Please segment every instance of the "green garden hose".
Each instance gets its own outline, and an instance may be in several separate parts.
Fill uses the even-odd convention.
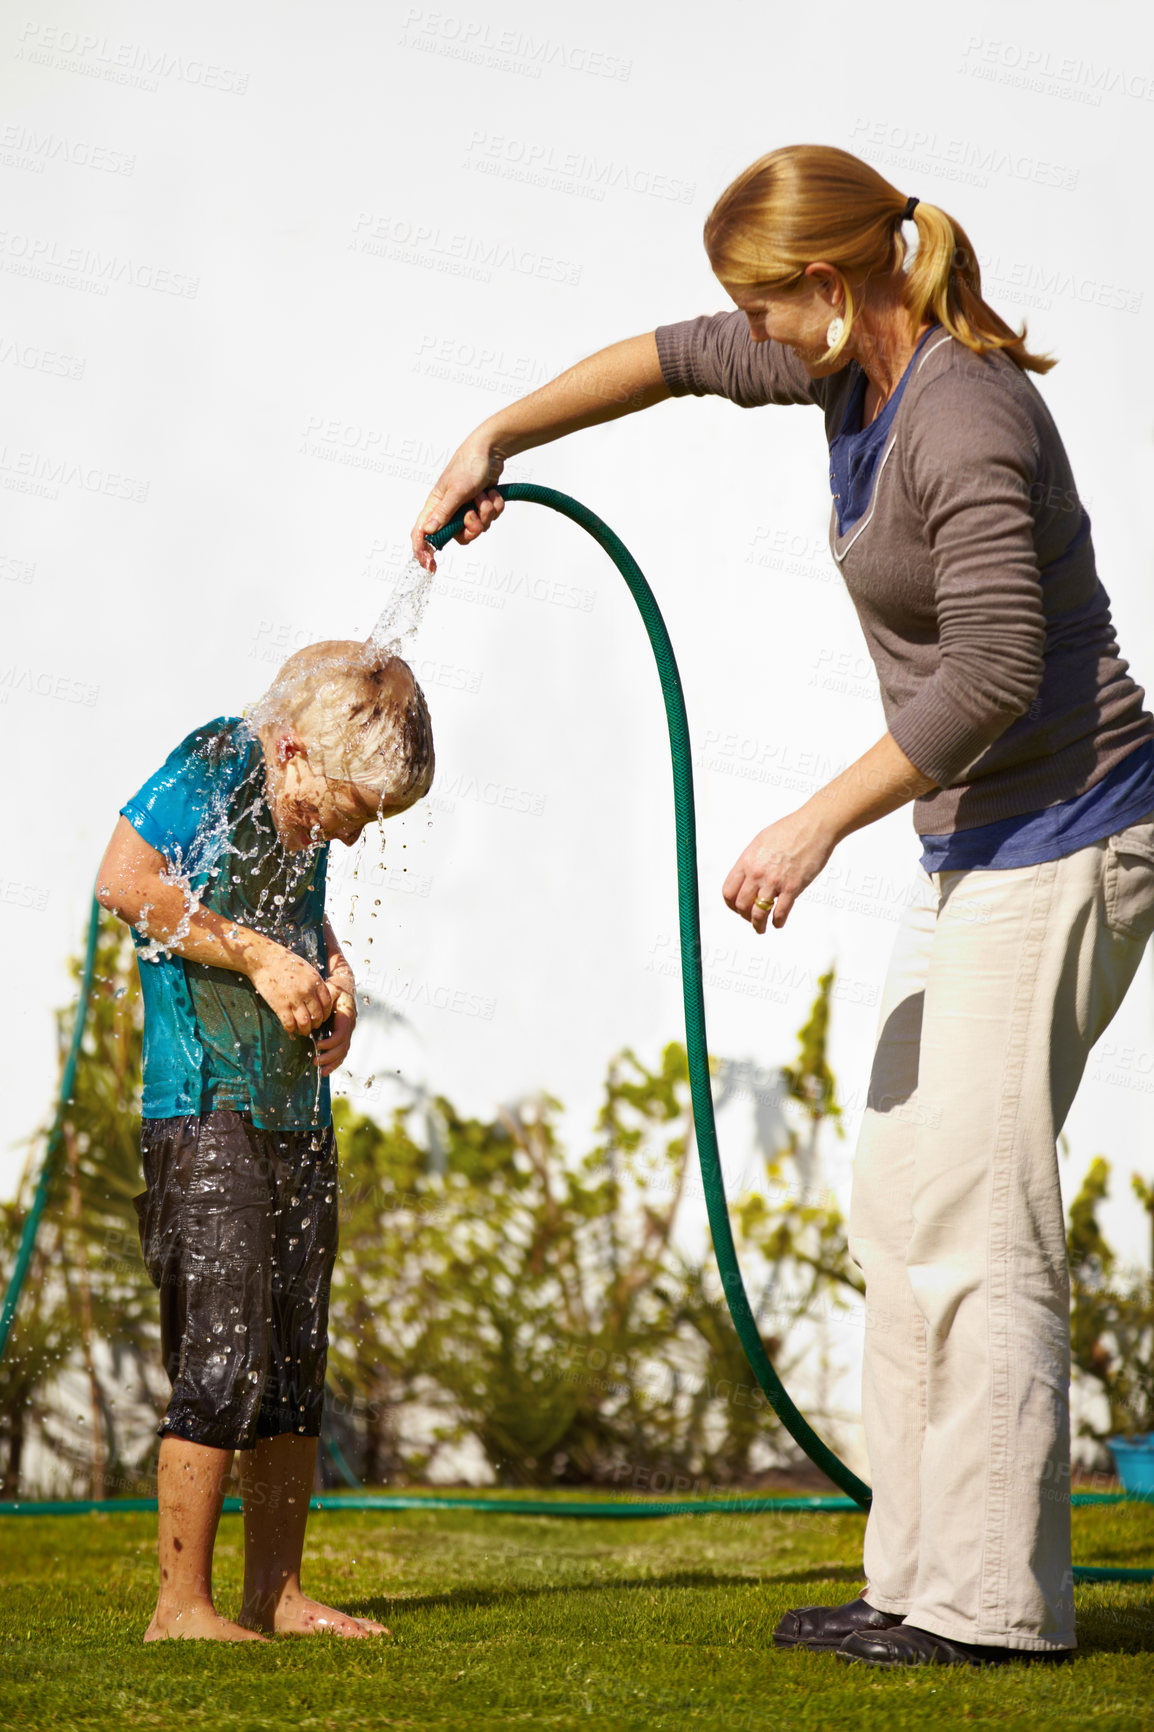
[[[620,538],[592,512],[563,492],[531,484],[515,483],[501,489],[504,499],[542,504],[569,518],[592,535],[621,571],[642,616],[658,667],[670,734],[675,801],[680,936],[687,1045],[696,1137],[714,1249],[729,1309],[743,1348],[763,1392],[790,1435],[846,1496],[669,1500],[658,1497],[593,1500],[505,1498],[401,1493],[324,1494],[310,1499],[310,1508],[323,1511],[418,1510],[487,1512],[492,1514],[631,1519],[684,1515],[846,1511],[869,1505],[870,1491],[820,1439],[794,1405],[765,1352],[738,1265],[719,1158],[709,1072],[702,979],[694,798],[688,724],[679,673],[667,629],[647,580]],[[35,1197],[24,1227],[0,1320],[0,1359],[3,1354],[47,1197],[75,1077],[93,979],[100,910],[94,898],[74,1025],[56,1112]],[[0,1502],[0,1515],[154,1512],[155,1498]],[[1072,1571],[1076,1582],[1150,1582],[1154,1570],[1076,1565]],[[1144,1501],[1123,1493],[1073,1493],[1074,1506]],[[461,516],[427,538],[438,551],[464,526]],[[225,1499],[225,1512],[240,1511],[240,1499]]]
[[[0,1317],[0,1361],[4,1354],[56,1166],[56,1159],[62,1139],[65,1116],[71,1100],[92,987],[99,930],[100,908],[94,897],[89,920],[86,948],[70,1045],[60,1085],[57,1106],[32,1204],[26,1217]]]
[[[653,593],[638,564],[618,536],[588,508],[560,491],[535,484],[515,483],[501,489],[504,499],[546,505],[585,529],[611,558],[627,584],[641,614],[657,664],[668,720],[674,785],[680,939],[686,1039],[695,1131],[713,1246],[729,1310],[745,1355],[775,1414],[812,1462],[859,1505],[869,1507],[870,1489],[823,1442],[796,1407],[777,1374],[764,1347],[738,1265],[720,1163],[709,1070],[702,976],[695,812],[689,728],[680,677],[668,631]],[[438,552],[463,526],[463,515],[426,537]]]
[[[814,1463],[857,1504],[868,1507],[871,1491],[820,1439],[792,1402],[765,1351],[738,1265],[719,1158],[709,1071],[702,978],[694,798],[688,721],[676,660],[660,609],[644,575],[620,538],[597,516],[565,493],[531,484],[513,484],[503,490],[504,498],[543,504],[572,520],[592,535],[622,573],[642,616],[658,666],[670,734],[675,798],[680,939],[688,1058],[696,1137],[712,1236],[727,1303],[744,1351],[761,1388],[786,1429]],[[4,1351],[54,1170],[66,1108],[71,1095],[91,988],[100,910],[94,899],[71,1046],[61,1085],[58,1106],[33,1204],[26,1219],[0,1322],[0,1359]],[[463,516],[427,538],[438,551],[463,526]]]

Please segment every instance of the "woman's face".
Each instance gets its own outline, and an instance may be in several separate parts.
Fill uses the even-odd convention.
[[[752,342],[776,341],[792,349],[813,377],[824,377],[837,372],[848,363],[849,355],[844,351],[831,364],[821,365],[821,358],[829,347],[826,335],[831,319],[842,310],[844,298],[839,280],[825,266],[811,265],[802,281],[788,289],[777,291],[722,282],[722,286],[738,308],[747,315]]]

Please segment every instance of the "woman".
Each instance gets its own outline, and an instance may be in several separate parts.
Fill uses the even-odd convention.
[[[800,1608],[783,1618],[774,1640],[883,1666],[1067,1659],[1075,1644],[1069,1526],[1068,1277],[1055,1145],[1091,1048],[1118,1009],[1154,923],[1154,724],[1119,652],[1069,463],[1044,401],[1028,376],[1050,368],[983,300],[969,239],[944,211],[901,194],[870,166],[837,149],[800,145],[765,155],[726,189],[705,223],[705,249],[737,311],[666,326],[610,347],[483,423],[454,454],[412,532],[417,557],[434,568],[425,537],[472,500],[460,542],[484,532],[503,508],[494,485],[508,456],[676,395],[718,393],[742,404],[817,404],[830,444],[831,549],[853,598],[878,675],[888,730],[868,752],[797,811],[768,825],[747,846],[722,887],[727,904],[760,932],[782,926],[841,838],[912,800],[923,860],[886,983],[869,1097],[855,1163],[849,1244],[867,1282],[863,1411],[874,1496],[866,1532],[863,1594],[847,1606]],[[903,227],[914,223],[918,249],[908,270]]]

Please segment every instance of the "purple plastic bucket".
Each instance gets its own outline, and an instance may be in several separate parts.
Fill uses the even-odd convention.
[[[1113,1454],[1117,1472],[1123,1488],[1127,1492],[1154,1497],[1154,1434],[1148,1433],[1123,1438],[1119,1437],[1107,1439],[1108,1445]]]

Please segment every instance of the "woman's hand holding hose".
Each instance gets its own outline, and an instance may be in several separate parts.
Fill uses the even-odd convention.
[[[511,404],[474,430],[456,451],[428,497],[411,534],[414,555],[425,570],[435,572],[435,554],[425,537],[451,522],[463,507],[473,505],[456,540],[465,545],[484,532],[502,511],[504,502],[496,486],[506,459],[584,428],[599,425],[667,399],[672,394],[663,377],[653,332],[624,340],[581,360],[546,385]]]
[[[504,458],[486,444],[469,440],[456,451],[430,493],[411,532],[411,542],[414,555],[425,571],[436,572],[434,551],[425,537],[448,523],[468,504],[473,506],[466,514],[464,527],[454,539],[465,546],[486,530],[504,508],[504,501],[495,486],[504,464]]]

